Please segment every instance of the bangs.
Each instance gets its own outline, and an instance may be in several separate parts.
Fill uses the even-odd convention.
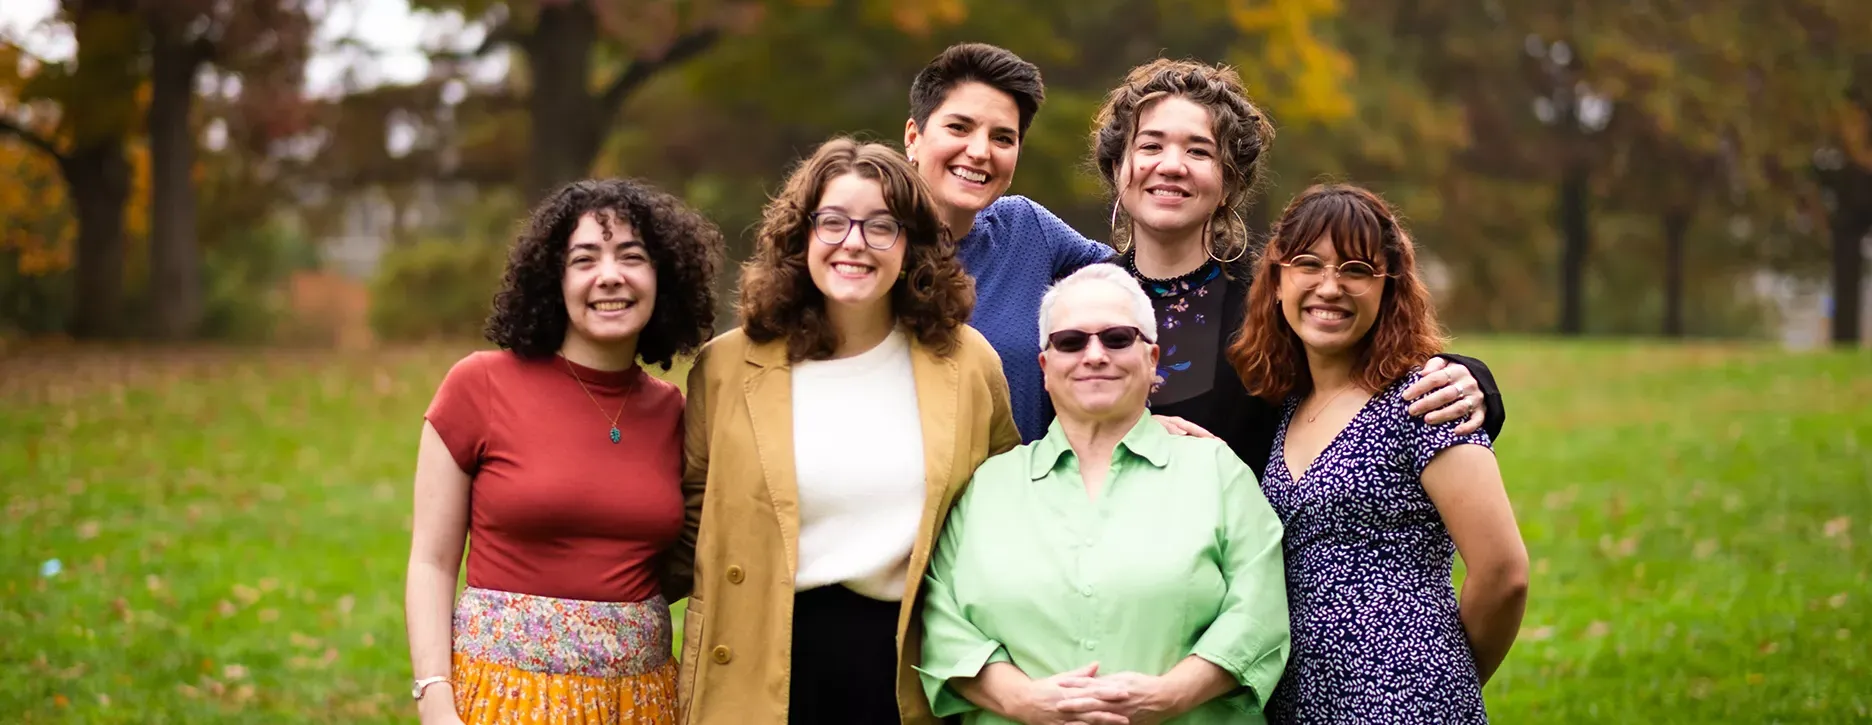
[[[1338,194],[1322,194],[1306,200],[1297,208],[1290,211],[1289,220],[1281,231],[1276,252],[1280,261],[1286,261],[1297,255],[1306,253],[1324,236],[1329,237],[1340,261],[1361,260],[1382,270],[1386,268],[1383,223],[1369,207],[1350,196]]]

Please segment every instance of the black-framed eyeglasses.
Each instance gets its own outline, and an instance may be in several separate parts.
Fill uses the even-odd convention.
[[[1101,344],[1106,350],[1114,351],[1129,348],[1140,339],[1151,342],[1138,327],[1127,326],[1116,326],[1093,332],[1071,329],[1053,331],[1048,337],[1048,347],[1064,353],[1076,353],[1084,350],[1095,335]]]
[[[1345,261],[1338,264],[1326,264],[1321,258],[1303,253],[1279,264],[1293,275],[1294,280],[1302,289],[1311,290],[1321,285],[1331,271],[1339,286],[1351,296],[1361,296],[1370,292],[1379,280],[1389,276],[1380,272],[1369,263],[1358,260]]]
[[[835,246],[844,244],[854,227],[858,229],[862,240],[867,247],[881,251],[890,249],[897,244],[903,229],[902,224],[892,217],[874,217],[866,219],[857,219],[838,212],[828,211],[819,211],[811,214],[815,236],[822,243]]]

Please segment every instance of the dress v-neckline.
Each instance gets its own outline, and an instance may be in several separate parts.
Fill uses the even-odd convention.
[[[1286,404],[1275,448],[1273,453],[1278,454],[1282,468],[1286,473],[1290,482],[1297,486],[1338,444],[1348,431],[1370,410],[1372,403],[1382,395],[1381,391],[1370,396],[1353,416],[1347,420],[1320,451],[1296,474],[1288,460],[1286,445],[1293,416],[1298,412],[1299,400],[1291,400]]]

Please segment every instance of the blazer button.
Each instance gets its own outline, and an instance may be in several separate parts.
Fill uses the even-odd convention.
[[[733,584],[739,584],[743,582],[745,578],[745,572],[739,565],[730,565],[726,571],[726,577],[729,582]]]
[[[714,648],[712,652],[712,659],[718,664],[726,664],[731,661],[732,657],[731,651],[725,644]]]

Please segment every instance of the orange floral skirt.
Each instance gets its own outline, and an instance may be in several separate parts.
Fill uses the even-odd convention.
[[[676,721],[678,663],[671,657],[672,629],[668,605],[660,596],[643,602],[615,603],[564,599],[468,588],[458,602],[454,613],[453,684],[457,710],[466,725],[518,723],[548,725],[669,725]]]

